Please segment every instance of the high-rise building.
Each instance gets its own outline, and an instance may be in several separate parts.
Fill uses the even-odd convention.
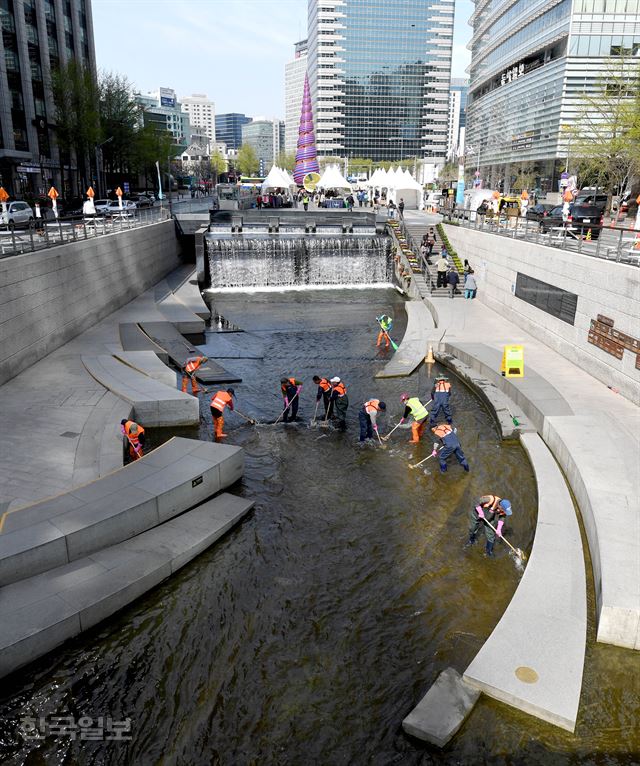
[[[182,111],[188,114],[191,128],[194,132],[201,136],[205,136],[212,146],[215,142],[216,138],[215,125],[215,106],[214,102],[209,100],[205,94],[193,94],[195,95],[181,98],[181,105]]]
[[[453,159],[464,154],[464,142],[467,98],[469,81],[463,78],[452,78],[449,94],[448,129],[447,140],[447,159]]]
[[[640,0],[523,0],[488,3],[484,0],[475,0],[475,10],[469,22],[473,27],[466,137],[467,162],[479,170],[479,177],[492,187],[514,188],[519,170],[526,168],[529,177],[533,174],[536,186],[545,191],[558,191],[559,176],[565,168],[570,149],[572,129],[578,119],[585,97],[594,93],[610,57],[619,58],[630,71],[640,51]]]
[[[294,58],[285,64],[285,152],[295,152],[297,143],[300,112],[303,95],[305,75],[307,71],[307,39],[295,43],[294,50]]]
[[[243,114],[239,113],[215,114],[215,130],[216,140],[225,143],[228,148],[233,149],[239,149],[242,143],[242,126],[252,121]]]
[[[432,164],[444,163],[447,146],[448,107],[455,0],[309,0],[308,70],[315,118],[318,153],[324,156],[360,157],[394,161],[403,158],[419,157]]]
[[[187,148],[191,139],[191,128],[188,114],[184,112],[174,90],[170,88],[161,87],[156,91],[146,94],[135,94],[135,100],[144,108],[143,119],[145,124],[151,124],[159,130],[166,130],[170,132],[176,145],[180,151]]]
[[[278,156],[284,149],[284,120],[271,120],[264,117],[257,117],[242,126],[242,144],[247,144],[253,147],[260,163],[260,174],[266,174],[274,163]]]
[[[76,192],[78,160],[73,156],[64,159],[65,171],[62,175],[60,155],[55,139],[56,116],[51,87],[52,71],[74,59],[90,70],[95,76],[96,66],[90,0],[1,0],[0,5],[0,60],[4,63],[0,70],[0,183],[13,196],[44,194],[52,184],[66,197]]]

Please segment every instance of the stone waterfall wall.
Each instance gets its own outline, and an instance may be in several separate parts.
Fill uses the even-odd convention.
[[[143,292],[180,264],[179,249],[173,220],[64,245],[46,250],[0,259],[0,385]]]

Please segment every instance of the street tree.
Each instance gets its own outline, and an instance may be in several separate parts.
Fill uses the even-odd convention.
[[[74,156],[78,170],[78,187],[74,190],[76,194],[81,195],[91,181],[91,162],[100,138],[99,93],[97,84],[90,69],[85,67],[73,58],[66,64],[53,71],[51,81],[56,123],[55,134],[58,147],[62,155],[61,167],[72,162]]]
[[[220,151],[216,150],[212,155],[210,159],[211,172],[214,179],[214,183],[217,183],[219,177],[226,171],[227,167],[226,162]]]
[[[103,168],[106,173],[124,176],[129,174],[133,165],[137,164],[136,151],[136,133],[141,123],[141,108],[134,99],[132,85],[125,76],[110,72],[100,72],[98,82],[100,129],[100,141],[103,160]]]
[[[571,136],[571,151],[574,165],[582,185],[597,185],[608,192],[607,212],[611,206],[611,201],[613,193],[622,194],[627,188],[631,179],[640,172],[640,69],[640,65],[623,58],[609,60],[602,77],[597,82],[593,93],[585,96]]]
[[[276,162],[277,166],[286,170],[292,173],[295,168],[296,161],[295,152],[280,152],[277,157]]]
[[[237,163],[236,163],[241,175],[246,176],[251,176],[258,172],[259,164],[258,158],[254,149],[250,144],[243,144],[238,151]]]

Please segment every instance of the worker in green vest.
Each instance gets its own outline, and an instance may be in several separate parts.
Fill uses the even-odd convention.
[[[427,419],[429,415],[427,408],[417,397],[412,397],[406,392],[401,395],[401,400],[405,405],[405,409],[402,417],[400,423],[404,423],[406,419],[410,417],[413,419],[412,428],[412,438],[409,443],[418,443],[425,429]]]

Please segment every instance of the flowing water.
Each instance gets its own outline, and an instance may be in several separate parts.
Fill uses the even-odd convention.
[[[430,452],[430,439],[417,447],[408,444],[409,432],[398,428],[388,449],[357,444],[357,408],[372,395],[388,401],[391,422],[399,416],[402,390],[425,396],[431,386],[424,367],[407,380],[373,380],[389,353],[375,351],[375,315],[384,312],[398,317],[392,336],[399,339],[403,333],[401,298],[391,289],[217,295],[213,310],[250,333],[210,333],[206,349],[244,378],[236,387],[239,408],[263,421],[274,421],[282,409],[277,382],[286,373],[305,380],[298,424],[249,426],[233,413],[227,418],[228,441],[246,449],[246,477],[232,491],[256,499],[255,509],[233,531],[173,577],[106,622],[3,683],[0,699],[0,759],[6,764],[220,764],[224,766],[325,766],[413,764],[637,764],[637,654],[594,644],[591,629],[582,702],[575,736],[483,697],[444,753],[403,735],[400,723],[446,666],[463,671],[493,629],[516,588],[520,576],[506,550],[497,546],[495,560],[484,559],[481,546],[463,552],[468,512],[476,495],[490,491],[511,498],[515,510],[507,531],[514,544],[529,549],[535,525],[536,491],[531,469],[519,445],[500,443],[492,419],[472,393],[454,381],[454,416],[472,473],[454,465],[442,476],[431,459],[422,470],[409,470],[408,463]],[[16,735],[16,721],[24,714],[131,717],[132,741],[124,743],[70,741],[62,738],[27,744]],[[342,376],[350,390],[349,430],[346,434],[308,427],[314,411],[313,373]],[[211,438],[212,426],[204,394],[200,438]],[[150,438],[157,443],[168,435],[156,432]]]
[[[304,236],[300,234],[282,234],[245,237],[241,235],[223,237],[208,235],[205,240],[208,254],[211,283],[220,288],[255,287],[286,287],[390,283],[392,279],[391,241],[389,237],[361,234],[334,236]]]

